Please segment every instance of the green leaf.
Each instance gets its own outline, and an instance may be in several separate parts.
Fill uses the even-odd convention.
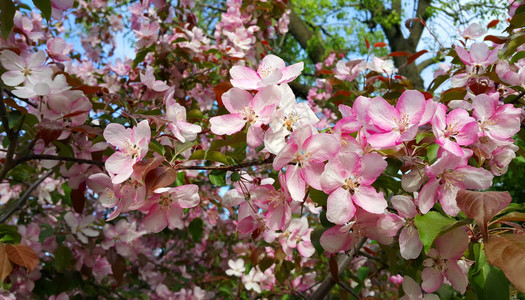
[[[62,271],[66,270],[70,265],[71,263],[72,255],[71,251],[68,247],[64,246],[60,246],[55,250],[54,255],[55,259],[54,261],[54,265],[57,270]]]
[[[327,201],[328,195],[321,191],[311,188],[309,192],[309,196],[312,200],[314,202],[320,206],[325,206],[327,205]]]
[[[160,154],[160,155],[164,155],[165,154],[165,150],[161,143],[156,140],[151,140],[149,144],[149,147],[154,151]]]
[[[133,59],[132,68],[134,69],[141,63],[144,61],[146,55],[150,52],[154,51],[154,45],[151,46],[147,48],[144,48],[137,52],[137,53],[134,60]]]
[[[403,164],[403,163],[401,160],[393,158],[387,158],[386,160],[388,164],[386,170],[385,168],[385,173],[391,176],[395,177],[399,175],[398,173]]]
[[[334,226],[335,226],[335,224],[329,221],[326,216],[326,212],[324,209],[320,214],[320,220],[322,225],[326,228],[330,228]]]
[[[21,236],[18,232],[16,226],[4,224],[0,224],[0,242],[2,243],[15,244],[19,244],[21,240]]]
[[[52,227],[48,224],[43,224],[39,226],[41,226],[41,229],[39,235],[39,241],[42,243],[47,238],[53,235],[54,233],[54,231]]]
[[[232,182],[236,182],[240,180],[241,179],[241,175],[237,172],[233,172],[230,177],[230,178]]]
[[[33,4],[42,11],[42,16],[48,20],[50,20],[51,15],[52,11],[51,1],[49,0],[33,0]]]
[[[431,211],[424,215],[419,215],[415,217],[415,223],[419,233],[420,238],[424,246],[425,252],[427,254],[432,244],[438,235],[451,227],[458,222],[454,219],[444,216],[438,212],[434,211]]]
[[[13,21],[16,10],[14,4],[11,0],[3,0],[1,1],[0,2],[0,28],[4,39],[7,40],[12,28],[14,25]]]
[[[219,162],[220,162],[227,165],[229,164],[229,162],[227,158],[223,153],[216,151],[205,151],[201,149],[194,151],[189,159],[191,160],[194,159],[202,159],[210,161]]]
[[[424,139],[426,137],[432,137],[433,135],[432,133],[426,132],[423,132],[419,133],[416,137],[416,144],[419,144],[423,138]]]
[[[203,221],[199,218],[194,218],[190,223],[188,227],[188,229],[193,239],[196,243],[200,242],[203,235],[203,225],[204,227]]]
[[[226,171],[216,170],[212,171],[211,171],[209,175],[209,178],[212,184],[213,184],[216,186],[225,186],[226,184],[226,178],[225,180],[226,175]]]
[[[265,258],[260,261],[258,265],[261,271],[264,272],[273,265],[275,261],[274,258],[267,256]]]
[[[431,165],[432,164],[437,160],[437,154],[439,149],[439,145],[436,143],[434,143],[427,148],[427,159]]]
[[[502,299],[510,299],[509,290],[509,282],[502,270],[488,263],[484,252],[481,248],[481,244],[478,243],[473,245],[474,254],[476,263],[469,269],[468,276],[470,285],[476,293],[477,299],[481,300]]]

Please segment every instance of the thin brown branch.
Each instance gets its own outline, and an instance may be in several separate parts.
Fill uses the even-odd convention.
[[[175,169],[180,170],[215,170],[234,171],[245,168],[255,166],[273,163],[274,157],[276,156],[272,155],[261,161],[260,160],[243,163],[237,165],[225,166],[190,166],[178,165],[174,167]]]
[[[0,217],[0,223],[4,223],[10,216],[23,206],[30,195],[43,181],[53,173],[53,170],[49,171],[43,175],[37,180],[27,189],[25,191],[19,199],[11,208],[9,211]]]
[[[338,274],[341,275],[348,267],[356,254],[366,241],[367,237],[361,237],[352,249],[346,253],[340,256],[338,260]],[[336,283],[336,282],[330,273],[325,278],[321,284],[314,292],[309,299],[323,299],[330,291]]]
[[[32,155],[25,156],[17,158],[16,158],[15,162],[16,164],[32,160],[51,160],[68,161],[77,163],[82,164],[89,164],[96,165],[100,167],[104,167],[104,162],[100,161],[91,160],[72,157],[59,156],[42,154],[34,154]]]

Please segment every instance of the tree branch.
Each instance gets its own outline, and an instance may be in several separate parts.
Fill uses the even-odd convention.
[[[175,169],[180,170],[216,170],[233,171],[253,166],[268,164],[273,162],[275,156],[274,155],[270,155],[269,157],[261,161],[252,161],[236,165],[228,166],[187,166],[179,165],[174,167]]]
[[[299,43],[301,46],[307,53],[310,59],[315,63],[320,62],[324,59],[325,53],[325,49],[322,38],[311,29],[297,14],[294,10],[292,6],[293,6],[291,1],[288,1],[288,4],[291,9],[290,18],[290,22],[288,27],[290,32]],[[318,42],[309,44],[309,41],[314,40],[314,42],[317,38]]]
[[[32,160],[50,160],[69,161],[81,164],[89,164],[96,165],[100,167],[103,167],[105,163],[101,161],[98,161],[78,158],[72,157],[57,156],[53,155],[39,154],[32,154],[34,155],[30,155],[17,158],[15,161],[16,164]]]
[[[367,238],[365,237],[361,237],[356,244],[351,250],[344,254],[339,257],[338,262],[338,274],[341,275],[343,271],[347,269],[357,252],[362,247],[365,242]],[[336,283],[336,282],[330,273],[325,278],[321,284],[314,292],[309,299],[323,299],[330,291]]]
[[[425,69],[430,66],[437,63],[440,60],[433,57],[421,62],[417,67],[418,72],[420,73]]]
[[[48,177],[53,173],[53,170],[50,170],[42,176],[30,186],[29,187],[22,195],[19,199],[17,203],[5,214],[0,217],[0,223],[4,223],[12,214],[22,207],[33,191],[35,189]]]

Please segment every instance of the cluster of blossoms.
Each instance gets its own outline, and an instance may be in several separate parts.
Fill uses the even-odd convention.
[[[352,267],[382,280],[390,276],[392,285],[380,289],[364,278],[352,278],[351,287],[366,296],[395,294],[401,284],[405,299],[424,298],[445,284],[465,295],[473,267],[473,260],[484,261],[469,245],[489,244],[495,230],[523,233],[523,228],[511,222],[520,215],[502,221],[488,234],[489,221],[505,206],[472,216],[459,196],[467,190],[490,189],[493,178],[506,173],[519,148],[515,140],[525,114],[516,104],[525,89],[525,60],[519,56],[512,60],[497,57],[510,45],[474,41],[485,33],[478,24],[460,32],[466,40],[455,46],[456,66],[443,65],[435,75],[450,78],[454,99],[408,89],[391,60],[375,57],[345,61],[333,53],[315,68],[326,76],[318,79],[305,100],[297,99],[291,86],[305,68],[302,62],[289,65],[276,55],[266,53],[269,39],[287,32],[291,11],[280,1],[271,4],[272,22],[252,14],[259,6],[228,0],[211,39],[195,22],[194,1],[181,1],[177,7],[160,0],[134,2],[129,8],[128,19],[115,15],[107,1],[79,1],[75,14],[79,22],[94,23],[81,43],[89,60],[74,60],[77,55],[60,35],[64,29],[46,30],[38,13],[14,15],[14,29],[6,39],[0,39],[2,127],[0,161],[0,205],[23,206],[23,213],[7,215],[5,227],[0,227],[0,258],[15,269],[0,272],[2,298],[29,297],[33,292],[55,299],[87,296],[98,287],[113,296],[134,298],[138,289],[154,299],[208,299],[233,295],[243,299],[257,294],[314,293],[329,255],[332,274],[335,254],[362,248],[368,256],[386,252],[391,268],[378,267],[363,256],[352,260]],[[137,58],[104,63],[105,52],[116,45],[112,35],[123,30],[127,21],[136,39]],[[52,1],[52,17],[58,21],[73,5],[73,0]],[[8,256],[14,244],[38,264],[33,265]],[[354,89],[362,83],[369,92],[355,97],[339,87],[346,84]],[[434,217],[448,225],[438,229],[425,227]],[[69,275],[72,285],[62,288],[54,284]],[[411,261],[406,271],[395,267],[398,261]],[[523,13],[513,1],[510,16]],[[334,106],[333,96],[345,96],[345,101]],[[522,54],[524,45],[513,49]],[[35,187],[25,183],[37,180]]]

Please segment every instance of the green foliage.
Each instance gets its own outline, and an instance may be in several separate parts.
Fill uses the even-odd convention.
[[[458,224],[456,220],[449,217],[445,216],[438,212],[434,211],[431,211],[424,215],[417,215],[415,218],[415,223],[419,233],[420,238],[423,244],[425,252],[428,253],[434,241],[440,234],[444,233],[447,229],[451,229],[454,225]]]
[[[504,273],[498,268],[488,263],[484,252],[480,244],[478,243],[473,245],[473,254],[475,261],[474,265],[471,266],[468,273],[469,282],[476,294],[478,300],[503,299],[509,299],[509,282]]]
[[[13,20],[16,10],[14,5],[12,1],[10,0],[3,0],[1,1],[0,2],[0,29],[3,36],[6,40],[9,35],[14,24],[13,25]]]

